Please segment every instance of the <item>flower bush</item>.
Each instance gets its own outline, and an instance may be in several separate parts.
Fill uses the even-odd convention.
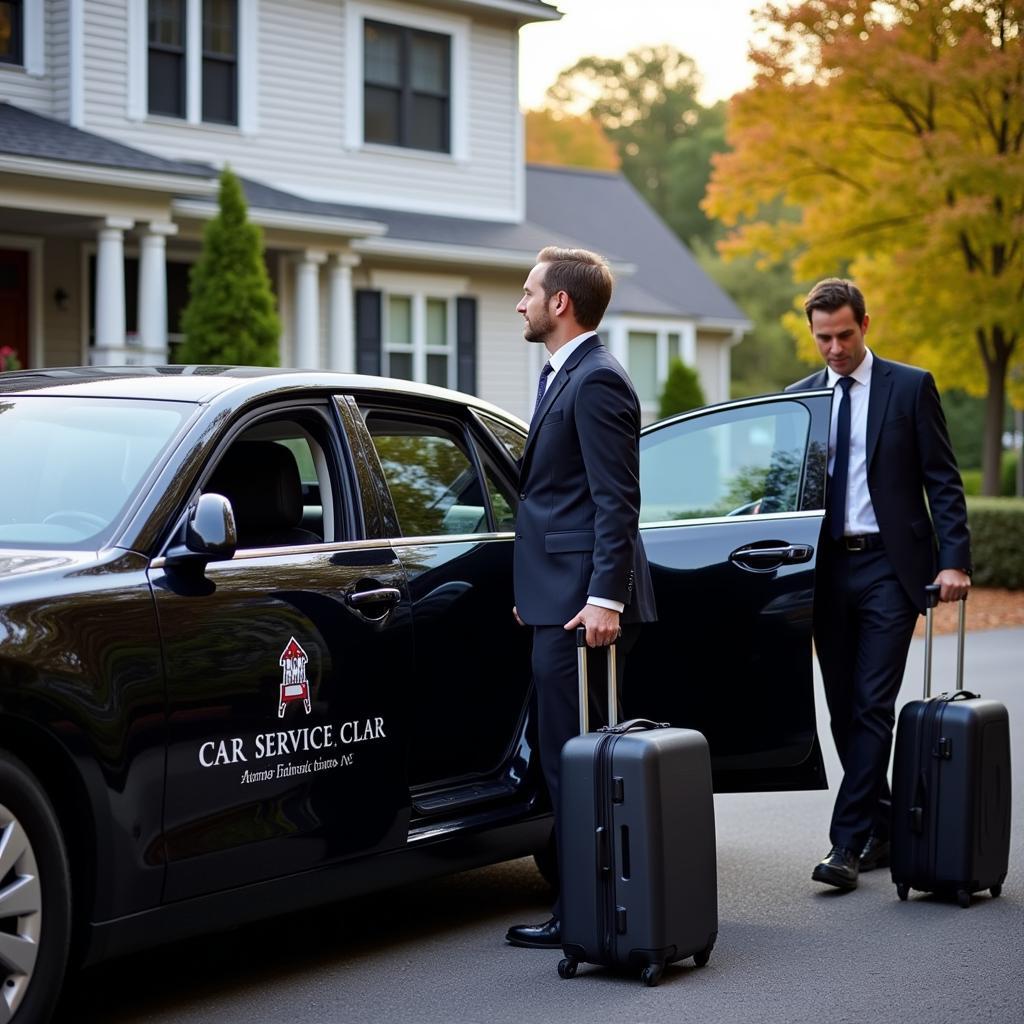
[[[21,365],[17,357],[16,351],[10,346],[0,346],[0,372],[20,369]]]

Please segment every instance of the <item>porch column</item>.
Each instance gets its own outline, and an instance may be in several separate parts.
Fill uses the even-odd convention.
[[[293,365],[298,368],[317,370],[320,366],[320,347],[319,343],[320,327],[319,300],[319,266],[326,261],[326,253],[318,250],[304,250],[296,267],[295,293],[296,299],[295,328],[295,340],[293,352]]]
[[[353,294],[352,285],[352,270],[360,261],[360,256],[349,253],[337,253],[331,261],[329,271],[328,342],[328,367],[333,370],[350,373],[355,371]]]
[[[124,255],[123,234],[135,224],[131,219],[110,217],[102,221],[98,232],[97,245],[95,308],[95,346],[122,349],[126,344]]]
[[[167,362],[167,319],[166,238],[177,233],[177,225],[167,222],[150,222],[147,229],[140,235],[140,256],[138,286],[138,334],[140,346],[155,355],[162,353],[162,361]]]

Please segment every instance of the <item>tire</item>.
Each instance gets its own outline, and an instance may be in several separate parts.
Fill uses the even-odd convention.
[[[0,940],[0,999],[7,1003],[0,1011],[8,1013],[13,1024],[43,1024],[50,1019],[59,997],[67,963],[71,930],[71,891],[69,867],[63,838],[55,813],[41,786],[21,761],[0,750]],[[33,943],[38,943],[33,956],[29,955]]]

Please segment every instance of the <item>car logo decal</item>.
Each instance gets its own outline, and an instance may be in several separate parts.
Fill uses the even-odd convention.
[[[306,666],[309,659],[306,653],[294,637],[291,637],[279,659],[279,663],[282,667],[282,680],[280,686],[278,708],[278,717],[283,719],[287,704],[302,700],[305,714],[311,714],[311,703],[309,685],[306,673]]]

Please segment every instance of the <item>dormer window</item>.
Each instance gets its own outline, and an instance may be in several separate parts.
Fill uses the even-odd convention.
[[[444,153],[450,152],[451,39],[448,35],[370,20],[365,20],[364,26],[364,138],[366,142]]]
[[[229,125],[238,124],[238,0],[148,0],[148,109],[151,114]],[[191,30],[194,21],[200,31]],[[190,97],[190,89],[199,95]]]
[[[23,0],[1,0],[0,5],[0,64],[22,65],[24,61],[24,21]]]

